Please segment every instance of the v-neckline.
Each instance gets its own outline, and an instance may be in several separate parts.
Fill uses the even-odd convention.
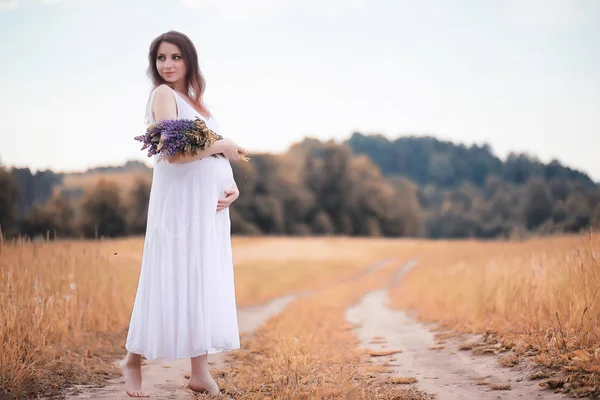
[[[175,94],[180,97],[181,100],[193,110],[208,122],[210,120],[211,116],[206,117],[203,115],[190,104],[187,101],[183,96],[173,89],[172,89]]]

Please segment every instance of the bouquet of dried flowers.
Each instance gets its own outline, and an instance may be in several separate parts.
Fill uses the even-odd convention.
[[[143,143],[141,150],[148,149],[148,157],[155,155],[159,155],[159,160],[171,157],[179,153],[185,156],[195,156],[199,151],[204,150],[217,141],[224,138],[208,128],[204,120],[197,117],[193,120],[187,119],[171,119],[159,121],[149,125],[144,135],[134,137],[134,139]],[[248,161],[247,157],[240,155],[241,160]]]

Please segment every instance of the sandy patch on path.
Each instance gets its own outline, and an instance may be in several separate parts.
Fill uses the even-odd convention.
[[[346,311],[346,319],[357,327],[353,330],[359,339],[362,347],[370,351],[383,353],[399,350],[399,353],[372,357],[372,362],[385,364],[392,378],[411,377],[418,379],[413,385],[426,392],[437,396],[439,400],[472,399],[476,400],[501,399],[564,399],[569,397],[539,388],[538,381],[531,381],[527,378],[532,371],[526,367],[507,368],[499,366],[497,355],[475,355],[468,351],[459,350],[460,341],[448,338],[440,349],[432,331],[406,314],[406,312],[393,310],[387,307],[389,303],[388,289],[398,283],[402,278],[417,263],[413,262],[403,266],[389,283],[385,289],[375,290],[365,295],[360,302]],[[469,342],[480,340],[478,336],[471,336]],[[501,388],[505,386],[505,390],[495,390],[491,387]]]

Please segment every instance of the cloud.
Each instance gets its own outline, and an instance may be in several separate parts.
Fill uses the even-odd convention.
[[[34,2],[31,0],[0,0],[0,11],[13,11],[30,5]],[[63,0],[39,0],[40,3],[49,5],[55,4]]]
[[[508,17],[511,22],[521,27],[534,29],[547,28],[553,29],[558,28],[569,28],[573,26],[585,25],[598,22],[598,12],[600,8],[595,0],[510,0],[505,3],[507,7]]]
[[[182,5],[187,8],[202,9],[214,12],[222,17],[232,17],[237,19],[247,17],[252,18],[266,16],[273,14],[280,8],[280,0],[262,0],[254,2],[250,2],[242,0],[182,0]]]
[[[9,10],[9,11],[17,9],[22,7],[28,3],[26,0],[0,0],[0,10]]]
[[[181,5],[187,8],[202,9],[213,12],[225,19],[250,19],[270,16],[295,9],[306,10],[323,14],[333,14],[341,10],[360,8],[370,1],[368,0],[349,0],[342,2],[335,0],[306,0],[302,1],[294,0],[259,0],[251,2],[246,0],[181,0]]]

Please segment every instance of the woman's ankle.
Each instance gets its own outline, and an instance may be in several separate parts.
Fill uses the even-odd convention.
[[[200,356],[191,358],[191,377],[194,377],[198,379],[207,378],[212,378],[209,371],[207,355]]]
[[[141,355],[129,352],[128,352],[122,362],[123,365],[129,367],[141,367],[141,363],[142,359]]]
[[[209,380],[213,379],[212,376],[209,371],[195,371],[190,373],[190,380],[198,380],[202,381]]]

